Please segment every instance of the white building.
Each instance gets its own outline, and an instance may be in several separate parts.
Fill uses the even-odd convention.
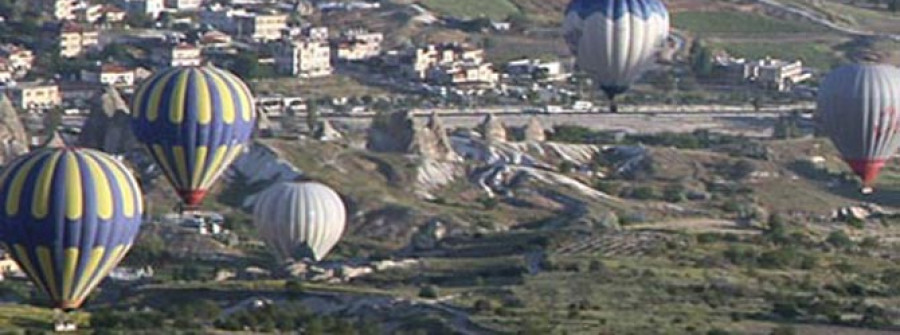
[[[154,61],[157,65],[165,67],[186,66],[198,66],[202,64],[201,48],[187,43],[179,43],[181,44],[169,45],[165,45],[154,49],[153,58]]]
[[[10,83],[13,79],[13,71],[12,69],[5,60],[1,59],[0,60],[0,84]]]
[[[736,83],[752,82],[762,88],[783,92],[788,91],[796,84],[807,80],[811,78],[811,73],[803,71],[802,61],[797,60],[792,62],[774,59],[769,57],[755,61],[747,61],[742,58],[732,58],[728,56],[720,56],[715,59],[714,65],[718,72],[719,78],[724,81]]]
[[[444,85],[467,86],[491,87],[497,84],[499,80],[499,75],[492,67],[491,63],[481,63],[465,62],[463,63],[455,63],[436,66],[429,68],[426,78],[428,81]]]
[[[507,63],[505,71],[510,77],[518,79],[536,79],[553,81],[566,79],[567,75],[564,70],[562,63],[558,61],[544,62],[537,59],[521,59]]]
[[[350,30],[343,33],[335,44],[334,49],[336,54],[335,56],[337,60],[352,61],[365,60],[379,56],[382,50],[381,46],[384,38],[383,34],[370,32],[363,30]]]
[[[51,13],[52,17],[57,20],[72,20],[76,19],[75,11],[77,8],[78,0],[31,0],[27,1],[33,8],[41,12]]]
[[[461,62],[476,64],[480,64],[484,62],[484,50],[466,45],[451,43],[446,44],[434,44],[424,47],[415,49],[411,56],[409,57],[408,62],[402,65],[403,72],[408,76],[418,79],[425,79],[430,68],[438,66],[450,65],[454,63]]]
[[[62,102],[62,98],[57,84],[52,83],[32,82],[26,82],[6,87],[6,93],[16,107],[23,110],[45,110],[54,108],[60,106]]]
[[[331,49],[328,41],[322,41],[306,39],[299,40],[283,40],[276,44],[274,53],[275,57],[276,67],[279,72],[302,78],[309,78],[322,77],[331,75],[333,71],[331,63]]]
[[[135,85],[135,75],[134,70],[122,66],[111,64],[105,64],[90,70],[81,70],[81,80],[90,83],[99,83],[104,85],[108,85],[120,87],[130,87]]]
[[[276,40],[281,37],[281,31],[287,27],[288,15],[271,10],[257,11],[248,11],[244,9],[236,9],[228,8],[218,5],[208,7],[200,13],[200,21],[201,23],[210,25],[217,29],[236,37],[244,37],[263,42],[267,41]]]
[[[58,40],[60,51],[60,56],[66,58],[72,58],[78,56],[92,48],[96,48],[99,44],[99,33],[96,29],[88,28],[69,22],[65,22],[60,28]]]
[[[200,9],[201,5],[203,4],[203,0],[165,0],[165,4],[167,8],[170,8],[178,10],[195,10]]]

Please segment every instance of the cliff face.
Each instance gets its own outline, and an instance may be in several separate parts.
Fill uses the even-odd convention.
[[[131,118],[129,106],[115,88],[109,87],[93,101],[91,112],[84,125],[78,144],[82,146],[96,149],[113,154],[123,154],[131,150],[142,147],[131,131]]]
[[[0,93],[0,165],[5,164],[16,157],[28,152],[29,137],[12,103],[5,94]]]

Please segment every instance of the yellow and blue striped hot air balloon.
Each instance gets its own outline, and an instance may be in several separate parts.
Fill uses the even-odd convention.
[[[251,92],[244,82],[232,73],[208,65],[193,67],[173,67],[154,74],[137,91],[132,102],[133,129],[138,140],[144,143],[186,205],[198,206],[209,188],[240,153],[250,139],[255,123],[255,104]]]
[[[0,240],[12,257],[38,287],[48,295],[55,307],[67,310],[77,309],[89,294],[126,254],[139,230],[143,208],[141,191],[131,173],[125,166],[107,154],[89,149],[63,148],[48,148],[34,151],[13,161],[0,174]]]

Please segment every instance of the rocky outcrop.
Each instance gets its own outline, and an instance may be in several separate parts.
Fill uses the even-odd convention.
[[[317,140],[324,141],[332,141],[337,140],[343,138],[343,135],[333,127],[333,125],[327,120],[322,120],[318,125],[314,134],[314,136]]]
[[[0,164],[4,164],[14,158],[22,154],[27,153],[29,140],[27,133],[12,103],[5,94],[0,93]]]
[[[456,160],[457,156],[450,146],[443,129],[437,132],[432,129],[441,128],[440,121],[433,117],[431,122],[426,125],[420,124],[410,111],[398,111],[376,115],[369,130],[368,139],[366,146],[369,150],[380,152],[402,153],[418,155],[426,159],[449,160]]]
[[[503,142],[507,140],[507,132],[504,124],[492,114],[490,112],[478,127],[478,129],[484,139],[489,142]]]
[[[83,147],[93,148],[112,154],[122,154],[141,147],[131,130],[131,117],[128,105],[114,87],[107,87],[104,92],[93,101],[90,114],[85,122],[78,144]]]
[[[525,128],[523,133],[524,141],[529,142],[542,142],[546,140],[546,136],[544,127],[536,117],[532,117],[528,122]]]
[[[447,229],[444,224],[444,223],[437,219],[433,219],[418,229],[417,233],[411,237],[411,246],[416,250],[431,250],[437,248],[439,243],[447,234]]]

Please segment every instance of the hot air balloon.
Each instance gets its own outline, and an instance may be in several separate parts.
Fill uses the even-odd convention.
[[[199,206],[209,188],[243,150],[250,139],[254,127],[256,115],[253,97],[247,85],[236,76],[226,71],[208,65],[193,67],[173,67],[154,74],[137,91],[132,102],[133,130],[138,140],[143,143],[175,189],[185,205],[192,207]]]
[[[130,171],[123,165],[107,154],[89,149],[59,148],[44,148],[18,158],[0,173],[0,241],[12,257],[40,290],[47,294],[54,307],[67,311],[79,308],[90,293],[125,256],[138,233],[143,209],[141,192]]]
[[[339,240],[346,226],[346,214],[344,205],[339,195],[329,187],[315,182],[282,182],[269,187],[258,196],[254,210],[254,221],[261,237],[281,261],[298,257],[312,257],[316,262],[325,257]]]
[[[611,112],[616,112],[615,96],[625,92],[652,63],[657,52],[667,39],[669,31],[669,15],[663,3],[658,0],[572,0],[566,9],[563,27],[565,39],[576,60],[576,66],[589,74],[594,81],[610,100]]]
[[[900,116],[897,111],[900,106],[900,69],[890,65],[874,64],[855,64],[840,67],[830,72],[822,82],[818,91],[817,112],[816,116],[821,130],[828,135],[854,173],[862,179],[863,193],[871,193],[873,184],[888,158],[895,153],[900,145]]]

